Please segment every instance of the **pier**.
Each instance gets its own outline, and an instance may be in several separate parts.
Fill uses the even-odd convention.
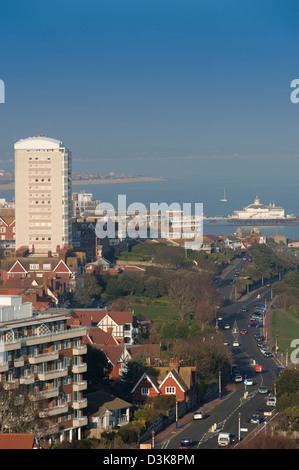
[[[223,221],[230,225],[249,226],[261,225],[262,226],[276,226],[295,225],[299,225],[299,217],[295,217],[275,219],[241,219],[233,218],[226,216],[203,216],[203,220],[208,222],[212,225],[216,225],[218,222]]]

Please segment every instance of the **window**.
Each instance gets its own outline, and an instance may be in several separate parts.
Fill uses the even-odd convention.
[[[146,396],[150,395],[149,394],[149,388],[147,387],[141,387],[141,395]]]
[[[39,268],[39,264],[30,264],[29,269],[32,270],[38,270]]]
[[[64,343],[64,349],[69,349],[71,347],[71,343],[70,340],[65,340]]]
[[[166,387],[165,390],[165,394],[171,394],[175,395],[176,393],[176,387]]]

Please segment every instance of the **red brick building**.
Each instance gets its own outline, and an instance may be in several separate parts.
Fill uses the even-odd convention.
[[[178,402],[185,401],[188,408],[190,408],[195,405],[197,397],[196,396],[196,383],[197,379],[196,374],[196,367],[190,367],[178,366],[178,361],[171,361],[168,367],[152,367],[141,376],[132,390],[132,401],[136,404],[144,404],[148,397],[154,397],[160,395],[171,395],[175,396]]]

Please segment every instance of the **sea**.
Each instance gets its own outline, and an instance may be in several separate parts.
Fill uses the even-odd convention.
[[[118,204],[118,195],[125,195],[127,205],[138,202],[149,208],[151,203],[164,203],[168,204],[177,203],[183,208],[183,203],[191,203],[191,208],[196,203],[202,203],[204,216],[225,216],[250,204],[258,196],[262,204],[273,204],[284,207],[286,214],[294,214],[299,216],[299,156],[221,156],[217,156],[161,157],[146,158],[142,157],[122,158],[82,158],[73,160],[73,171],[88,173],[92,172],[107,175],[111,172],[135,176],[141,176],[164,177],[162,181],[139,182],[111,184],[85,184],[73,187],[74,192],[84,191],[93,193],[93,199],[112,204],[117,211]],[[272,233],[284,233],[289,239],[299,239],[299,225],[297,226],[260,226],[260,231],[267,236]],[[226,235],[234,233],[237,227],[222,222],[212,225],[208,222],[204,222],[204,234],[222,234]],[[14,195],[12,191],[3,191],[0,196],[9,199],[13,199]],[[227,202],[221,202],[225,193]]]

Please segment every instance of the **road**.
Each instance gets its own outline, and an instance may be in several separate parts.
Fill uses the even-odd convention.
[[[175,433],[174,437],[163,443],[160,447],[170,449],[179,449],[181,437],[193,437],[193,448],[214,449],[218,447],[217,440],[219,431],[234,433],[237,439],[243,438],[259,425],[250,423],[250,419],[253,413],[260,412],[262,416],[264,410],[274,410],[270,407],[266,407],[266,395],[259,393],[258,390],[261,385],[265,385],[271,390],[272,384],[277,378],[277,365],[273,357],[266,358],[260,351],[254,337],[254,333],[264,334],[263,330],[248,326],[250,317],[256,304],[266,301],[268,306],[271,299],[271,287],[262,287],[246,296],[246,301],[239,301],[231,300],[234,295],[234,284],[230,285],[229,280],[233,279],[236,266],[243,266],[248,262],[238,258],[226,271],[222,278],[223,280],[219,289],[221,295],[226,299],[225,306],[221,310],[222,320],[218,322],[218,326],[224,333],[228,342],[228,346],[231,350],[233,363],[236,363],[243,378],[251,377],[254,385],[246,386],[243,382],[235,383],[235,391],[225,398],[210,412],[204,420],[194,420],[183,431]],[[254,368],[251,364],[251,360],[255,360],[256,364],[263,365],[264,373],[255,373]],[[211,432],[210,428],[216,423],[217,432]],[[238,347],[231,346],[235,339],[240,343]],[[239,334],[242,329],[248,330],[246,335]],[[247,307],[248,311],[241,311],[243,304]],[[224,329],[225,324],[231,325],[229,330]],[[248,397],[244,398],[244,391],[248,392]]]

